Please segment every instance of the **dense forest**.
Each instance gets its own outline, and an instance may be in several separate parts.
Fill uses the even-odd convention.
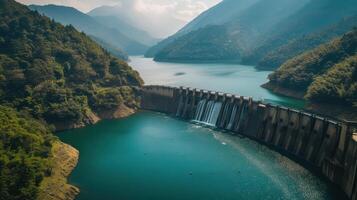
[[[0,200],[10,200],[14,199],[23,200],[36,199],[39,184],[44,176],[50,175],[48,159],[52,141],[56,139],[51,135],[51,130],[69,127],[77,127],[92,123],[91,115],[99,115],[103,111],[115,109],[122,105],[134,109],[139,105],[135,87],[143,84],[139,74],[123,61],[114,57],[84,34],[79,32],[73,26],[63,26],[12,0],[0,0],[0,143]]]
[[[48,158],[50,156],[51,144],[54,139],[48,127],[29,116],[19,113],[14,109],[0,105],[0,133],[1,137],[0,144],[0,200],[10,200],[14,199],[18,200],[29,199],[34,199],[37,195],[40,183],[44,177],[50,175],[50,164]]]
[[[313,102],[317,102],[330,103],[338,105],[357,106],[357,28],[352,31],[347,33],[340,38],[335,39],[328,43],[320,46],[314,49],[291,59],[285,63],[275,72],[269,76],[270,81],[269,86],[286,88],[297,91],[302,91],[305,95],[306,98]]]

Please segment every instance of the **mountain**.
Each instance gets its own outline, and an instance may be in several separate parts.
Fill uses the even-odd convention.
[[[220,52],[227,50],[235,54],[234,60],[240,60],[243,54],[254,45],[259,43],[258,38],[263,35],[273,26],[296,11],[307,3],[308,0],[301,1],[289,0],[273,0],[269,1],[265,0],[261,0],[234,14],[229,21],[220,26],[214,26],[217,28],[222,30],[214,32],[225,32],[226,34],[222,37],[212,34],[212,26],[209,25],[197,30],[195,34],[189,33],[186,35],[195,35],[195,39],[185,35],[180,37],[185,38],[188,42],[184,41],[180,38],[175,39],[163,48],[155,55],[155,60],[175,60],[177,56],[183,60],[187,60],[191,59],[185,55],[195,55],[196,60],[208,60],[211,58],[204,54],[199,53],[209,51],[213,56],[214,54],[216,60],[224,60],[227,58],[221,57],[222,53]],[[206,41],[215,40],[217,45],[212,49],[208,50],[204,50],[206,47]],[[220,4],[232,4],[232,1],[224,1]],[[236,7],[240,7],[241,0],[236,2]],[[194,40],[197,38],[206,38],[200,42],[201,41]],[[231,9],[236,8],[231,5],[231,6],[227,7]],[[196,42],[194,47],[189,44]],[[187,54],[180,54],[183,52]],[[242,4],[246,6],[248,4]],[[208,34],[211,37],[207,37]],[[219,41],[217,37],[221,39]]]
[[[141,30],[143,30],[148,33],[152,36],[156,38],[163,38],[184,26],[187,23],[186,20],[180,18],[180,15],[175,4],[176,3],[170,4],[166,2],[154,1],[130,0],[122,0],[117,2],[116,6],[102,6],[94,9],[87,13],[89,15],[93,17],[101,16],[102,17],[110,17],[119,19],[123,22],[125,22],[135,28]]]
[[[231,20],[232,18],[258,1],[259,0],[223,0],[222,2],[205,11],[193,20],[180,30],[174,35],[181,35],[204,27],[208,25],[221,25]]]
[[[68,152],[64,145],[53,134],[53,129],[58,131],[68,128],[73,128],[95,123],[101,118],[112,118],[128,114],[139,106],[136,87],[141,87],[142,81],[138,73],[124,62],[111,55],[86,35],[77,31],[72,25],[64,26],[12,0],[0,0],[0,146],[0,199],[13,200],[25,199],[30,200],[35,200],[41,195],[42,199],[51,199],[59,196],[68,198],[72,198],[79,191],[67,184],[65,175],[68,171],[61,173],[61,170],[71,170],[71,167],[62,165],[76,166],[75,152]],[[63,161],[53,162],[62,157]],[[73,163],[68,163],[71,159]],[[57,149],[61,150],[58,154]]]
[[[320,31],[309,34],[296,38],[292,39],[281,46],[277,48],[272,50],[263,57],[257,64],[257,68],[262,69],[274,69],[281,65],[286,61],[304,52],[315,48],[322,44],[327,42],[334,38],[336,38],[342,35],[357,25],[357,15],[352,16],[344,18],[338,23],[328,27]]]
[[[318,34],[325,29],[338,23],[346,17],[350,17],[357,14],[357,2],[353,0],[340,1],[330,0],[312,0],[298,11],[280,22],[278,24],[271,28],[268,35],[248,54],[244,60],[245,63],[255,64],[260,63],[260,65],[268,65],[266,66],[259,66],[265,68],[267,67],[272,68],[276,68],[282,61],[278,63],[263,61],[264,60],[268,60],[264,57],[275,51],[276,52],[280,48],[284,48],[283,46],[294,40],[299,40],[303,37],[310,34]],[[331,38],[327,37],[321,42],[325,42]],[[306,49],[310,49],[317,46],[312,45]]]
[[[147,46],[151,46],[154,45],[160,41],[160,39],[154,38],[144,31],[139,29],[132,26],[115,16],[92,16],[95,20],[104,25],[113,29],[115,29],[128,37],[133,39]]]
[[[200,60],[204,62],[212,60],[212,56],[216,56],[213,58],[222,62],[232,60],[232,57],[225,58],[221,56],[223,52],[235,54],[234,60],[243,64],[257,65],[258,69],[275,69],[287,60],[307,50],[310,50],[336,37],[340,36],[357,24],[355,17],[357,13],[357,2],[353,0],[340,1],[330,0],[314,0],[296,1],[290,0],[286,1],[280,0],[259,0],[234,14],[227,12],[230,19],[227,20],[227,15],[223,15],[222,20],[224,23],[214,27],[221,30],[212,30],[212,26],[206,23],[203,27],[198,23],[204,19],[207,14],[204,13],[176,34],[164,40],[157,45],[149,49],[145,55],[151,57],[158,61],[174,61],[187,62]],[[240,1],[236,1],[236,7],[229,1],[223,1],[215,7],[231,4],[227,9],[234,10],[239,7]],[[210,41],[214,41],[215,45],[206,45]],[[220,36],[211,33],[224,33]],[[211,8],[206,13],[212,12]],[[195,30],[195,25],[200,28]],[[198,40],[203,37],[206,40]]]
[[[126,52],[112,45],[101,39],[94,36],[88,36],[92,38],[92,39],[100,45],[106,50],[110,52],[110,53],[116,57],[125,61],[129,61],[129,57]]]
[[[94,36],[98,38],[108,44],[110,44],[116,48],[122,49],[126,52],[131,55],[138,55],[142,54],[147,50],[147,46],[128,37],[120,31],[120,27],[114,29],[106,26],[100,23],[94,19],[90,16],[83,13],[71,7],[60,6],[54,5],[41,6],[33,5],[29,5],[30,9],[35,10],[65,25],[72,25],[79,30],[85,32],[86,34]]]
[[[220,3],[205,11],[173,35],[160,42],[154,46],[149,49],[145,54],[146,57],[155,57],[156,54],[163,49],[169,44],[181,36],[209,25],[221,25],[227,22],[240,12],[245,9],[257,2],[259,0],[225,0]]]
[[[327,103],[335,105],[340,105],[352,107],[353,106],[357,108],[357,28],[352,31],[347,33],[341,37],[333,40],[312,50],[291,59],[286,62],[275,72],[269,76],[269,83],[263,86],[277,92],[278,92],[288,95],[285,91],[292,93],[302,93],[309,101],[317,103]]]
[[[175,42],[169,44],[163,49],[157,53],[154,59],[157,61],[167,61],[184,62],[188,60],[192,62],[202,62],[202,56],[205,62],[218,62],[223,60],[226,61],[234,62],[240,59],[240,54],[239,49],[235,48],[240,45],[230,41],[223,42],[226,38],[230,36],[228,30],[218,25],[212,25],[189,33],[175,40]],[[195,49],[195,52],[190,50]]]

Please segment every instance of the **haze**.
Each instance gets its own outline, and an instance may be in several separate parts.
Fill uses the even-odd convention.
[[[45,0],[17,0],[20,2],[28,5],[31,4],[43,5],[50,4],[63,5],[73,7],[83,12],[88,12],[98,7],[105,6],[114,6],[117,8],[117,12],[123,12],[130,13],[130,18],[131,22],[139,25],[154,37],[159,38],[163,38],[173,34],[198,15],[205,10],[220,2],[222,0]],[[144,21],[141,19],[147,19]]]

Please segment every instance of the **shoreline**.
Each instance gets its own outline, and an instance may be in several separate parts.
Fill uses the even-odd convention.
[[[357,108],[350,107],[346,106],[330,104],[320,104],[308,102],[307,103],[304,108],[304,110],[320,115],[326,116],[332,119],[336,119],[344,121],[357,121]],[[304,92],[293,90],[279,86],[276,85],[270,82],[268,82],[262,85],[261,86],[261,87],[267,89],[272,92],[280,95],[297,99],[304,99]]]
[[[131,108],[123,104],[122,104],[117,107],[117,108],[109,110],[104,110],[96,113],[91,110],[90,110],[86,112],[86,118],[85,122],[77,123],[70,122],[53,124],[55,127],[55,133],[58,132],[74,129],[81,128],[85,127],[89,125],[93,125],[105,119],[117,119],[124,118],[136,113],[138,109],[136,108]]]
[[[268,82],[261,85],[261,87],[270,91],[277,94],[287,97],[291,97],[297,99],[304,100],[304,92],[293,90],[279,86],[276,85],[270,82]]]
[[[53,163],[50,176],[44,178],[41,183],[40,186],[39,196],[38,196],[37,200],[75,200],[76,196],[80,193],[80,188],[70,184],[68,180],[69,177],[78,164],[80,152],[69,144],[64,143],[60,140],[56,140],[53,144],[51,152],[53,153],[50,159]],[[107,119],[121,119],[132,115],[136,113],[137,109],[130,108],[124,105],[119,105],[116,109],[112,110],[103,111],[97,114],[91,111],[87,115],[89,119],[86,124],[75,124],[71,123],[56,125],[55,133],[57,132],[80,128],[96,124],[102,120]]]
[[[45,177],[42,181],[40,185],[39,194],[37,200],[74,200],[79,193],[80,192],[79,188],[75,186],[68,183],[68,178],[77,165],[79,158],[79,151],[73,147],[58,140],[53,143],[51,161],[52,161],[51,176]]]

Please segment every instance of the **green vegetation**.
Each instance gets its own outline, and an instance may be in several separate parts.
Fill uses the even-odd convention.
[[[84,34],[77,31],[71,26],[63,26],[12,0],[0,0],[0,140],[0,200],[31,200],[37,198],[39,185],[44,177],[51,175],[51,146],[56,141],[49,127],[60,128],[77,127],[92,123],[91,116],[102,111],[116,109],[122,105],[133,109],[137,108],[138,101],[135,86],[142,86],[142,81],[138,73],[131,68],[127,63],[114,57]],[[61,127],[57,124],[67,124],[67,127]]]
[[[10,107],[0,106],[0,134],[1,138],[0,143],[0,200],[13,200],[34,199],[38,193],[38,188],[43,178],[51,173],[48,158],[50,155],[52,142],[54,139],[49,129],[40,122],[28,116],[19,113]]]
[[[330,40],[334,37],[339,36],[350,30],[353,26],[357,25],[356,20],[352,19],[357,13],[357,2],[353,0],[338,1],[332,0],[313,0],[296,12],[281,21],[273,27],[267,33],[263,35],[260,42],[247,53],[243,59],[243,62],[253,64],[258,64],[258,68],[263,69],[276,69],[283,63],[289,59],[294,57],[305,51],[310,50]],[[336,25],[336,29],[332,27]]]
[[[257,67],[260,69],[276,69],[286,61],[305,52],[306,51],[311,50],[317,47],[322,44],[329,42],[330,40],[341,36],[345,33],[350,30],[357,25],[357,16],[348,17],[343,19],[338,23],[331,26],[321,31],[316,32],[296,38],[294,36],[292,39],[285,41],[283,45],[276,48],[272,48],[264,57],[259,60]]]
[[[213,60],[224,61],[230,61],[241,62],[241,58],[256,44],[260,44],[258,38],[264,35],[273,26],[283,19],[299,9],[308,1],[306,0],[299,1],[283,0],[279,0],[269,1],[262,0],[258,1],[224,1],[212,9],[217,9],[221,12],[217,19],[211,20],[212,16],[208,15],[201,16],[185,27],[179,32],[173,36],[161,42],[157,45],[149,50],[146,55],[155,54],[155,60],[184,61],[200,61],[204,62]]]
[[[94,36],[90,36],[93,40],[102,46],[102,47],[113,55],[120,59],[125,60],[123,61],[127,61],[129,60],[129,56],[125,52],[118,48],[106,42],[105,41]]]
[[[120,95],[129,89],[125,86],[131,85],[140,86],[142,82],[137,72],[132,70],[126,63],[113,57],[84,34],[77,31],[71,26],[65,27],[24,7],[11,2],[7,3],[3,2],[1,8],[0,41],[0,76],[3,80],[0,86],[0,102],[22,110],[26,110],[36,117],[44,119],[50,123],[69,121],[75,124],[87,123],[88,119],[87,112],[100,109],[96,106],[101,104],[98,96],[102,90],[107,88],[108,93],[117,100],[112,104],[127,103],[129,107],[135,106],[133,102],[120,101],[119,99],[126,99]],[[135,101],[135,97],[130,100]]]
[[[315,78],[314,82],[310,85],[307,91],[306,98],[315,102],[330,103],[338,103],[357,107],[357,55],[350,57],[337,64],[330,69],[324,74]]]
[[[299,91],[302,91],[306,93],[305,97],[313,102],[318,102],[356,106],[357,102],[356,96],[357,92],[357,40],[357,29],[354,30],[346,34],[342,37],[334,40],[311,51],[291,59],[284,64],[275,72],[269,76],[270,84]]]
[[[334,38],[339,37],[357,25],[356,17],[357,11],[357,2],[353,0],[338,1],[334,0],[303,0],[299,1],[289,0],[260,0],[248,2],[244,0],[229,1],[227,0],[220,3],[199,16],[181,30],[172,36],[162,41],[147,51],[145,56],[149,57],[153,57],[158,61],[177,61],[184,62],[197,61],[206,62],[214,59],[222,62],[234,60],[239,63],[252,65],[256,65],[258,69],[268,70],[276,69],[286,61],[306,51],[311,50],[329,41]]]
[[[169,44],[156,55],[155,58],[156,61],[166,60],[181,61],[200,61],[204,57],[205,61],[230,60],[240,60],[240,55],[239,51],[236,47],[237,45],[232,41],[228,41],[224,43],[221,41],[230,36],[226,29],[222,26],[223,27],[212,26],[208,26],[208,27],[194,31],[175,40],[175,42]],[[190,50],[194,49],[194,51]]]

